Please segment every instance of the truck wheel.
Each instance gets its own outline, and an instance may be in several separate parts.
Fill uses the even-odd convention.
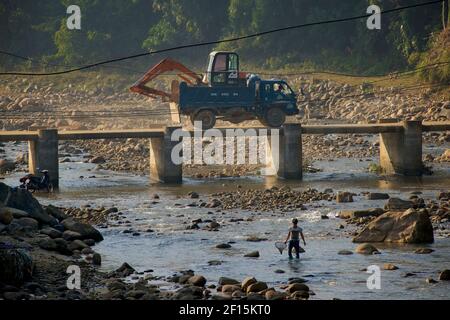
[[[216,122],[216,117],[214,113],[210,110],[202,110],[197,113],[191,118],[192,123],[194,126],[196,121],[200,121],[202,124],[202,129],[205,130],[213,128]]]
[[[268,109],[264,118],[264,122],[262,123],[270,127],[275,128],[281,127],[285,122],[286,118],[286,113],[285,115],[284,111],[279,108],[275,107],[273,107]]]

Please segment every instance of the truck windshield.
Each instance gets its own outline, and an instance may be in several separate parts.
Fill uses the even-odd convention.
[[[293,92],[289,86],[285,83],[276,83],[275,85],[274,83],[274,88],[273,88],[275,93],[281,93],[287,96],[293,94]]]

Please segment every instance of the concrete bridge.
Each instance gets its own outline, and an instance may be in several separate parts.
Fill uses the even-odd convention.
[[[405,121],[401,122],[394,119],[385,119],[376,124],[313,125],[285,124],[279,133],[279,148],[277,148],[277,154],[273,154],[269,139],[269,157],[276,158],[279,164],[274,174],[281,178],[290,179],[302,179],[302,134],[380,134],[380,165],[385,174],[398,174],[412,176],[419,176],[423,173],[422,152],[422,133],[433,131],[450,131],[450,121],[438,122]],[[140,138],[150,139],[150,175],[151,179],[167,183],[182,183],[182,165],[173,163],[171,157],[172,149],[181,141],[172,141],[172,133],[182,127],[168,127],[153,129],[92,131],[87,130],[79,131],[59,131],[55,129],[43,129],[35,131],[0,131],[0,142],[15,141],[29,141],[29,171],[36,174],[38,168],[49,170],[53,185],[58,187],[59,175],[58,141],[63,140],[113,139]],[[251,128],[231,128],[247,130]],[[228,130],[225,128],[218,128],[222,131]],[[266,128],[252,128],[255,129],[268,129]]]

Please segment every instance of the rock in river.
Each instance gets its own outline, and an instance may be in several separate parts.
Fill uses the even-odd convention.
[[[449,281],[450,279],[450,270],[446,269],[447,270],[444,270],[440,273],[439,280],[444,281]]]
[[[244,257],[258,258],[260,256],[259,251],[253,251],[255,252],[251,252],[244,255]]]
[[[339,203],[342,203],[353,202],[353,193],[347,192],[338,192],[336,197],[336,201]]]
[[[21,249],[2,249],[0,246],[0,283],[3,283],[13,285],[21,285],[25,281],[29,280],[32,275],[34,267],[33,261],[30,255],[25,251]]]
[[[386,210],[405,210],[413,207],[413,202],[408,200],[404,200],[397,198],[390,198],[386,204],[385,207]]]
[[[231,245],[226,243],[224,243],[216,245],[216,248],[221,249],[227,249],[231,248]]]
[[[239,284],[240,282],[234,279],[226,277],[220,277],[218,283],[220,285],[232,285]]]
[[[37,200],[33,197],[31,193],[26,190],[18,188],[11,188],[4,183],[0,183],[0,203],[3,203],[5,206],[21,210],[27,212],[31,218],[35,219],[39,222],[43,224],[53,225],[57,224],[57,220],[45,212]]]
[[[246,292],[249,293],[254,293],[262,291],[267,289],[268,287],[266,283],[261,281],[258,281],[250,285],[246,288]]]
[[[379,216],[384,213],[384,210],[380,208],[374,208],[376,209],[360,210],[348,210],[340,211],[339,216],[339,218],[344,219],[349,219],[367,217],[375,217]]]
[[[388,199],[390,198],[389,194],[383,193],[368,193],[366,196],[367,200],[381,200]]]
[[[193,285],[196,286],[200,287],[204,287],[207,281],[206,278],[200,275],[193,275],[195,276],[191,276],[188,280],[188,283]]]
[[[7,210],[3,210],[3,208],[0,208],[0,223],[7,225],[8,225],[12,222],[13,218],[14,218],[12,213],[11,212]]]
[[[68,218],[62,221],[62,223],[65,229],[75,232],[79,233],[81,235],[81,239],[92,239],[98,242],[103,240],[103,237],[100,232],[90,225],[79,222],[72,218]]]
[[[358,245],[356,249],[355,248],[356,253],[365,254],[375,254],[379,253],[378,249],[372,245],[370,244],[364,243],[366,244],[362,244]]]
[[[421,211],[417,211],[413,209],[409,209],[404,212],[388,212],[382,215],[371,222],[353,239],[353,242],[359,243],[364,242],[383,242],[406,243],[432,243],[434,240],[432,224],[427,213]]]

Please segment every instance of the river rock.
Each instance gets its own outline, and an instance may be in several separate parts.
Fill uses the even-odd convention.
[[[265,294],[265,298],[268,300],[284,300],[287,296],[287,294],[283,292],[279,292],[274,290],[267,290]]]
[[[24,211],[28,213],[30,217],[35,219],[43,224],[53,225],[57,223],[56,219],[45,213],[43,209],[37,200],[33,197],[31,193],[24,189],[18,188],[11,188],[3,183],[0,183],[0,203],[3,202],[5,206],[10,207]]]
[[[106,162],[105,158],[102,156],[96,156],[92,158],[91,158],[89,162],[95,164],[102,164]]]
[[[344,203],[353,202],[353,193],[347,192],[338,192],[336,198],[336,202],[340,203]]]
[[[187,282],[192,285],[200,287],[204,287],[207,281],[205,277],[200,275],[194,275],[189,278]]]
[[[197,199],[199,198],[199,194],[196,192],[189,192],[188,195],[191,199]]]
[[[366,195],[366,199],[369,200],[383,200],[388,199],[390,198],[389,194],[383,193],[370,193]]]
[[[232,247],[231,245],[226,243],[224,243],[216,245],[216,248],[221,249],[228,249]]]
[[[353,253],[352,251],[346,250],[341,250],[337,253],[340,255],[352,255]]]
[[[218,283],[218,284],[223,286],[224,285],[231,285],[240,284],[240,282],[234,279],[226,277],[220,277]]]
[[[390,198],[386,204],[385,205],[385,210],[395,211],[404,210],[408,209],[413,207],[413,202],[408,200],[404,200],[397,198]]]
[[[256,278],[252,277],[248,277],[244,279],[241,284],[241,287],[244,292],[247,292],[247,288],[251,285],[257,282]]]
[[[363,244],[358,245],[356,249],[355,250],[356,253],[365,254],[375,254],[379,253],[378,249],[374,247],[374,246],[370,244],[365,243]]]
[[[135,269],[125,262],[119,268],[112,272],[108,274],[110,278],[111,277],[126,277],[134,273],[135,273]]]
[[[292,283],[294,284],[290,284],[286,289],[287,292],[291,294],[297,291],[304,291],[308,292],[309,291],[309,287],[306,285],[302,283]]]
[[[38,221],[32,218],[24,217],[26,218],[14,219],[13,222],[16,223],[21,226],[24,230],[34,232],[38,230],[39,226],[39,225]]]
[[[14,218],[17,219],[23,218],[25,217],[29,217],[29,214],[26,212],[25,211],[14,208],[8,207],[0,207],[0,217],[3,212],[7,212],[11,213]]]
[[[45,209],[46,213],[52,216],[58,220],[58,221],[62,221],[68,218],[69,216],[64,213],[58,208],[52,205],[48,205]]]
[[[101,256],[99,253],[94,253],[92,259],[92,263],[97,266],[100,266],[102,261]]]
[[[0,208],[0,223],[5,224],[3,225],[8,225],[12,222],[14,218],[12,213],[8,210],[4,210],[3,208]]]
[[[14,170],[16,166],[15,163],[6,159],[0,159],[0,174],[2,174],[13,171]]]
[[[383,269],[386,270],[397,270],[398,268],[398,267],[391,263],[386,263],[383,265]]]
[[[304,300],[309,299],[310,293],[306,291],[301,290],[293,292],[290,296],[293,299],[297,299]]]
[[[34,265],[33,260],[29,254],[25,251],[21,249],[0,249],[0,283],[12,285],[21,285],[27,280],[31,279],[34,269]]]
[[[81,235],[81,239],[92,239],[98,242],[103,240],[103,237],[100,232],[93,227],[91,225],[79,222],[72,218],[68,218],[62,221],[62,223],[65,229],[79,233]]]
[[[47,238],[49,239],[44,239],[40,241],[39,242],[39,247],[45,250],[52,251],[56,251],[58,246],[54,239]]]
[[[254,283],[249,285],[246,289],[246,293],[256,293],[267,289],[268,287],[266,283],[261,281],[258,281]]]
[[[414,251],[415,254],[429,254],[433,252],[434,252],[434,250],[430,248],[419,248]]]
[[[241,286],[238,284],[231,284],[227,285],[223,285],[221,289],[221,292],[226,293],[232,293],[236,291],[241,291]]]
[[[83,241],[79,240],[72,240],[67,246],[67,248],[71,251],[79,250],[80,251],[86,248],[89,248]]]
[[[450,192],[441,192],[437,195],[437,199],[440,200],[450,199]]]
[[[440,273],[439,280],[444,281],[450,281],[450,271],[449,269],[445,269],[447,270],[444,270]]]
[[[51,227],[45,227],[40,230],[41,235],[42,234],[44,234],[48,236],[53,239],[57,238],[61,238],[62,237],[62,233],[59,231]]]
[[[375,217],[379,216],[384,213],[384,210],[380,208],[374,208],[376,209],[362,210],[348,210],[340,211],[338,217],[342,219],[349,219],[367,217]]]
[[[255,251],[248,253],[243,256],[246,257],[256,258],[260,257],[259,251]]]
[[[63,232],[62,237],[67,241],[71,241],[79,239],[82,239],[82,237],[80,233],[68,230],[67,230]]]
[[[406,243],[432,243],[434,240],[432,224],[427,213],[421,211],[417,211],[412,209],[402,212],[388,212],[380,216],[368,224],[352,241],[358,243],[365,242],[383,242]]]

